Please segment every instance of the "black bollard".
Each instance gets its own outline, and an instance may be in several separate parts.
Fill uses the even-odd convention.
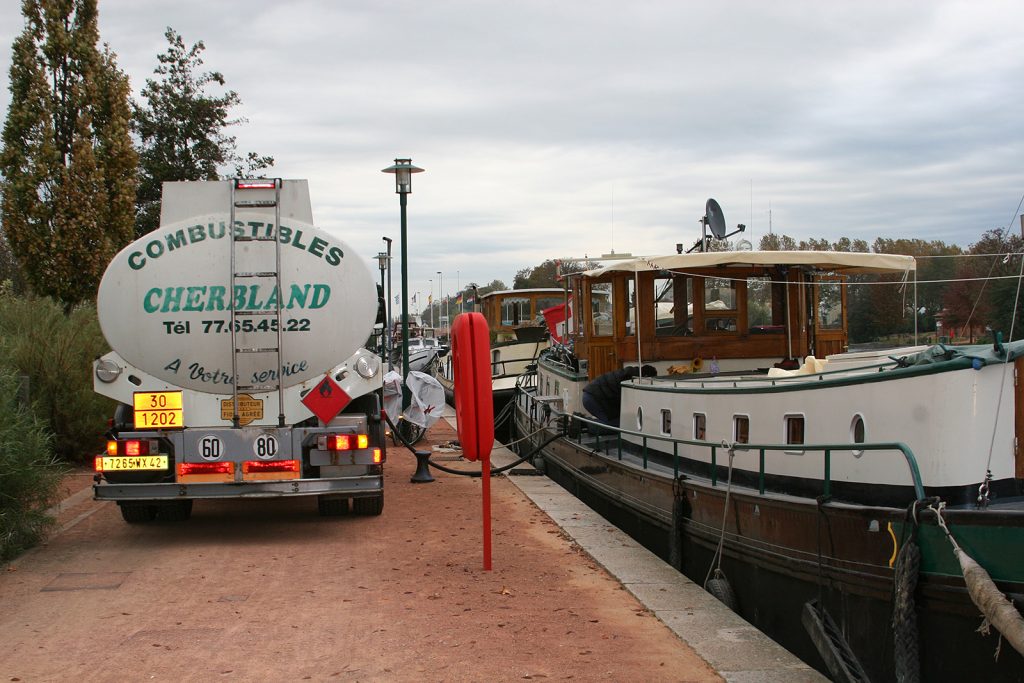
[[[435,481],[430,472],[428,461],[431,454],[431,451],[416,450],[415,454],[417,461],[417,468],[410,480],[413,483],[429,483]]]

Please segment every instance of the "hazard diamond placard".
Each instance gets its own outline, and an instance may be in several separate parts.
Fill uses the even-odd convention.
[[[301,399],[303,404],[324,424],[328,423],[351,401],[351,397],[329,376],[325,376],[320,382]]]

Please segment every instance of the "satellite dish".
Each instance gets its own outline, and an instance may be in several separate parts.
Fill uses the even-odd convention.
[[[736,246],[736,251],[752,251],[752,244],[749,240],[743,239],[738,242]]]
[[[717,201],[712,198],[708,198],[706,205],[706,212],[704,221],[716,239],[723,239],[726,235],[726,228],[722,211]]]

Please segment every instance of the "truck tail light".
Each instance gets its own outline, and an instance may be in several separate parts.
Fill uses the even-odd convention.
[[[373,460],[374,464],[380,464],[383,460],[382,450],[379,448],[373,448]]]
[[[299,472],[299,460],[280,460],[278,461],[246,461],[242,463],[242,467],[243,473],[291,472]]]
[[[146,439],[130,439],[126,440],[108,440],[106,451],[108,456],[145,456],[153,453],[157,453],[159,449],[158,442]]]
[[[234,472],[234,462],[224,461],[226,462],[196,463],[178,463],[179,476],[211,474],[230,475]]]
[[[276,189],[277,185],[276,179],[238,179],[236,182],[236,189]]]
[[[318,436],[317,449],[331,451],[344,451],[360,449],[365,449],[369,447],[369,437],[365,434],[330,434]]]

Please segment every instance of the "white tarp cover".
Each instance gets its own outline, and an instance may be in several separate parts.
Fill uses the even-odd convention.
[[[416,371],[410,371],[407,380],[411,395],[411,403],[405,414],[405,419],[425,429],[431,427],[441,416],[445,403],[444,389],[438,381],[428,374]],[[402,387],[402,377],[397,371],[390,371],[384,377],[384,409],[393,420],[401,414]]]
[[[912,256],[850,252],[791,251],[731,251],[727,252],[710,252],[641,257],[611,263],[583,273],[586,277],[595,277],[605,273],[618,271],[639,272],[654,270],[678,270],[682,271],[719,266],[808,266],[823,270],[846,274],[879,273],[908,273],[916,270],[916,261]]]
[[[402,376],[396,371],[393,370],[386,373],[383,378],[384,410],[394,423],[401,414],[402,384]]]

